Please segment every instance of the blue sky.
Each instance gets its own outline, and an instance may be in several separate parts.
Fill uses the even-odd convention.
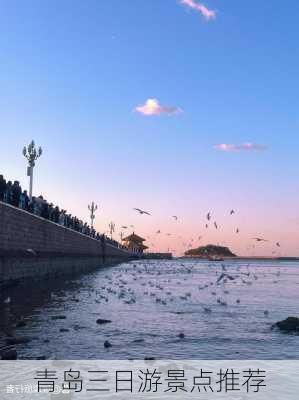
[[[20,153],[22,146],[33,138],[45,149],[36,172],[35,190],[83,218],[87,218],[86,204],[94,199],[102,206],[97,223],[99,230],[106,230],[109,220],[114,220],[118,226],[132,222],[140,233],[151,237],[155,249],[175,249],[182,252],[181,239],[176,238],[179,231],[185,242],[202,234],[205,242],[225,242],[239,253],[246,253],[250,236],[267,235],[271,243],[280,239],[284,244],[281,254],[298,254],[298,191],[299,101],[298,93],[299,35],[299,2],[290,0],[285,4],[275,0],[270,2],[221,0],[208,0],[203,4],[211,10],[216,10],[216,18],[208,20],[196,10],[175,0],[19,1],[0,1],[0,122],[1,148],[0,170],[10,179],[19,179],[26,187],[25,164]],[[157,99],[162,106],[180,108],[183,112],[146,116],[133,110],[151,98]],[[267,147],[263,150],[226,152],[213,148],[218,144],[232,144],[238,146],[247,142]],[[206,212],[211,210],[222,225],[220,232],[203,230]],[[134,214],[132,206],[151,210],[154,217],[146,219]],[[174,239],[153,236],[159,227],[163,232],[171,231]],[[271,254],[273,245],[251,250],[258,254]],[[231,207],[238,209],[234,222],[225,217]],[[175,225],[170,217],[173,213],[180,216],[180,225]],[[233,230],[238,225],[242,234],[236,237]]]

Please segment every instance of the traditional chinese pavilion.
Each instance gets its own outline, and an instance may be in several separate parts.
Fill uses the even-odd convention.
[[[124,246],[129,250],[136,253],[143,254],[144,250],[148,249],[146,248],[149,248],[142,243],[146,240],[145,239],[137,235],[133,232],[134,233],[124,238],[123,241]]]

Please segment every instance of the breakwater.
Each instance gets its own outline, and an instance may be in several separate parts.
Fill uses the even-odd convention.
[[[113,245],[106,241],[98,240],[35,215],[2,202],[0,202],[0,285],[8,285],[13,282],[28,278],[40,278],[78,272],[83,272],[102,265],[113,264],[130,259],[134,255],[126,250]]]

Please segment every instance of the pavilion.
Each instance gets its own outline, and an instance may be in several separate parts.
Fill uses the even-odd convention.
[[[143,254],[144,250],[148,249],[146,248],[149,248],[142,243],[147,239],[145,239],[137,235],[133,232],[132,234],[124,238],[123,241],[124,246],[130,251],[141,254]]]

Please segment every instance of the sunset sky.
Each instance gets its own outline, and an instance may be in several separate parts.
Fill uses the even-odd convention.
[[[121,225],[135,225],[135,232],[145,237],[152,250],[163,251],[172,250],[180,254],[189,247],[207,243],[224,244],[240,255],[271,255],[274,250],[280,255],[299,255],[299,45],[299,2],[295,0],[282,1],[192,0],[26,0],[0,0],[0,132],[1,144],[0,171],[6,178],[19,180],[25,189],[28,185],[25,160],[21,153],[23,146],[33,139],[45,150],[35,170],[34,195],[41,194],[84,220],[88,218],[87,204],[94,200],[99,206],[96,222],[99,231],[107,231],[110,220],[116,222],[118,239]],[[269,242],[252,247],[256,236],[267,238]],[[149,211],[153,216],[136,214],[134,206]],[[207,211],[212,213],[209,229],[205,228]],[[213,225],[214,220],[219,225],[218,231]],[[230,217],[231,208],[237,212]]]

